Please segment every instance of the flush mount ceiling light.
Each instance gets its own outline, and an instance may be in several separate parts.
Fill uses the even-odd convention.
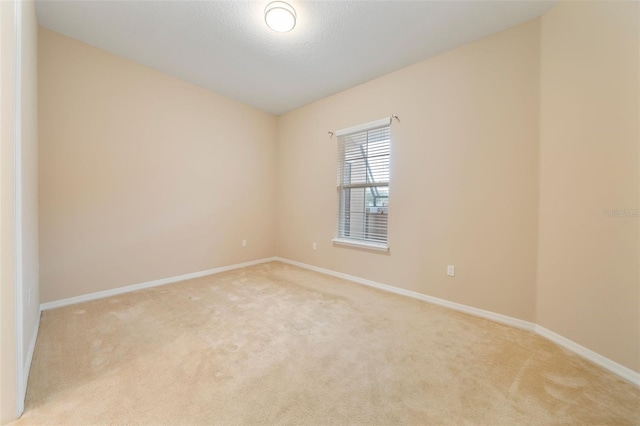
[[[294,8],[286,2],[279,1],[275,1],[268,4],[265,9],[265,21],[268,27],[277,32],[289,32],[295,27],[296,21],[296,13]]]

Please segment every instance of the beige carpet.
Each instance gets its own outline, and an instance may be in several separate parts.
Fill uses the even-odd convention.
[[[26,412],[16,424],[151,424],[220,425],[251,424],[327,425],[474,424],[486,425],[547,424],[640,424],[640,390],[606,371],[533,334],[496,323],[280,263],[275,262],[44,312],[29,381]]]

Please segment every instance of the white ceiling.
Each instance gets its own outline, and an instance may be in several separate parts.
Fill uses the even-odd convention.
[[[290,33],[275,33],[265,25],[263,11],[268,1],[75,1],[39,0],[36,4],[39,23],[43,26],[274,114],[280,114],[464,44],[539,16],[552,7],[556,2],[530,1],[310,1],[290,0],[298,15],[297,26]]]

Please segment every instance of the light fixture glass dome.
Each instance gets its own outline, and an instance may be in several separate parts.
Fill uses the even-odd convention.
[[[265,23],[273,30],[279,32],[289,32],[295,27],[296,21],[296,13],[293,7],[285,2],[279,1],[275,1],[268,4],[265,9]]]

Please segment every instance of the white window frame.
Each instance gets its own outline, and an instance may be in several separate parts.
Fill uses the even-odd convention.
[[[343,221],[344,208],[343,204],[344,194],[344,190],[353,188],[362,187],[367,188],[377,186],[384,186],[389,187],[390,183],[390,178],[385,182],[371,182],[371,185],[359,184],[346,185],[344,182],[345,170],[345,163],[344,142],[341,138],[359,133],[363,133],[385,127],[390,129],[391,121],[391,117],[386,118],[340,130],[334,133],[338,138],[338,174],[337,197],[336,237],[333,240],[334,244],[351,247],[362,248],[386,252],[389,250],[389,235],[388,208],[387,206],[386,242],[371,240],[364,238],[351,238],[343,235],[344,226]],[[391,140],[389,143],[389,158],[391,149]]]

